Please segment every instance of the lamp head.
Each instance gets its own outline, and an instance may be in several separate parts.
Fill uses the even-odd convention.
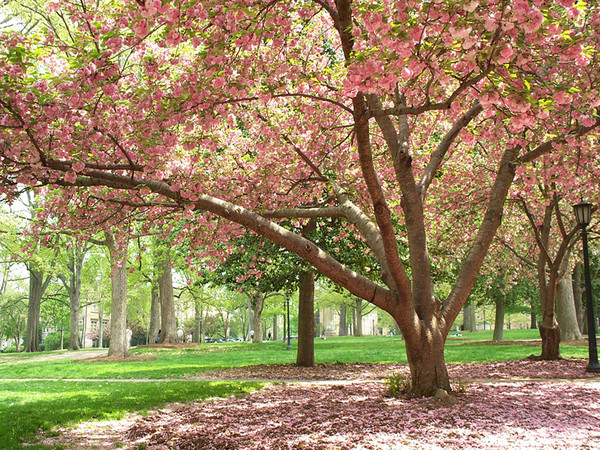
[[[573,205],[574,210],[577,222],[581,227],[587,227],[591,221],[591,216],[592,204],[582,201],[580,203]]]

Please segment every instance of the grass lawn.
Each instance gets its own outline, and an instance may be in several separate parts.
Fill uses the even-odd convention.
[[[0,433],[0,448],[20,448],[23,442],[31,441],[40,430],[47,432],[58,426],[69,426],[87,420],[96,419],[101,420],[122,418],[127,412],[144,412],[171,402],[184,402],[216,396],[242,395],[250,390],[260,388],[260,383],[221,383],[190,381],[185,380],[207,370],[261,364],[295,363],[296,341],[292,341],[293,351],[285,351],[285,343],[278,341],[259,344],[241,343],[205,344],[196,347],[177,349],[142,347],[132,349],[132,355],[157,357],[149,361],[105,362],[79,362],[69,359],[41,361],[35,359],[42,354],[0,354],[0,417],[4,418]],[[404,341],[396,337],[339,337],[315,340],[315,358],[317,363],[355,362],[372,363],[406,363]],[[517,359],[541,352],[539,343],[535,346],[512,343],[497,345],[491,345],[491,331],[466,333],[448,340],[446,347],[446,363],[484,362]],[[505,330],[506,341],[521,339],[530,340],[539,338],[537,330]],[[587,357],[587,347],[562,346],[561,353],[564,357]],[[164,382],[156,381],[135,383],[118,381],[128,379],[172,380]],[[61,381],[66,379],[88,379],[89,381]],[[25,381],[32,378],[47,380]],[[118,380],[109,382],[100,379]]]

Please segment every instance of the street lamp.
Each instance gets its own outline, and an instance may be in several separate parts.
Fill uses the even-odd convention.
[[[586,294],[587,323],[588,327],[588,336],[589,362],[586,368],[586,372],[600,372],[600,365],[598,361],[597,343],[595,329],[595,319],[593,307],[592,290],[589,264],[587,234],[587,227],[591,220],[591,213],[592,205],[583,201],[573,206],[578,225],[582,228],[583,251],[584,261],[584,270]]]

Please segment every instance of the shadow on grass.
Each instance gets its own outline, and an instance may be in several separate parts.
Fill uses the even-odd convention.
[[[20,448],[26,443],[32,442],[41,434],[50,433],[58,427],[71,426],[86,420],[111,420],[123,418],[127,412],[139,412],[144,413],[148,410],[163,407],[166,403],[196,401],[212,397],[238,396],[261,387],[261,383],[235,382],[190,382],[186,381],[137,383],[129,382],[81,382],[43,381],[29,382],[12,381],[0,383],[0,417],[4,418],[0,432],[0,448]]]

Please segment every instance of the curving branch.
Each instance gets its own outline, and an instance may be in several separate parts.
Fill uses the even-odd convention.
[[[446,134],[435,150],[432,154],[429,162],[419,182],[419,187],[422,199],[425,199],[427,191],[434,177],[442,163],[446,154],[460,132],[464,128],[479,114],[483,111],[483,108],[477,100],[472,107],[466,112],[461,117]]]

